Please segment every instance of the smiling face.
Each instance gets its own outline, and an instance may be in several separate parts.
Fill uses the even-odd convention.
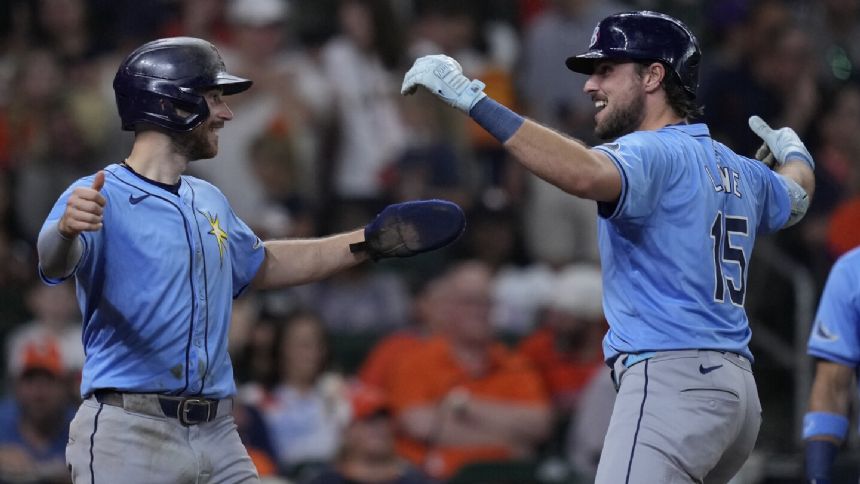
[[[209,159],[215,157],[218,152],[218,130],[224,127],[225,123],[233,118],[233,114],[223,99],[222,89],[218,88],[208,89],[203,94],[209,109],[209,116],[207,120],[188,133],[181,133],[174,136],[173,141],[176,152],[185,156],[188,160]]]
[[[594,71],[585,84],[584,91],[591,96],[597,111],[595,115],[595,135],[603,140],[613,139],[637,130],[645,118],[645,107],[646,91],[644,86],[639,64],[633,62],[601,61],[595,65]]]

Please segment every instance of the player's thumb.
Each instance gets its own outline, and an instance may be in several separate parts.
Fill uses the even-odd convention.
[[[94,190],[99,191],[103,188],[105,180],[105,172],[101,169],[95,176],[91,188]]]
[[[754,115],[749,118],[748,122],[750,129],[760,137],[767,142],[773,132],[773,129],[769,126],[767,122],[757,115]]]

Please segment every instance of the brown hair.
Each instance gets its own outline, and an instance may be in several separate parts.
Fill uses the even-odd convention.
[[[661,62],[665,69],[666,74],[661,82],[661,84],[666,94],[667,102],[676,114],[685,119],[697,118],[703,116],[703,107],[697,104],[694,96],[684,89],[671,67]],[[637,73],[642,76],[648,67],[654,62],[660,62],[659,61],[647,61],[638,63]]]

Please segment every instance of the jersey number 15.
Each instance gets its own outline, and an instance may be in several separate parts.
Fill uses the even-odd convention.
[[[725,302],[725,293],[727,287],[732,304],[743,307],[745,295],[745,286],[747,261],[743,246],[732,245],[731,235],[749,236],[747,218],[725,215],[719,210],[711,227],[710,235],[713,243],[714,266],[715,272],[715,283],[714,300],[721,302]],[[740,278],[736,279],[728,274],[724,275],[723,264],[737,264]]]

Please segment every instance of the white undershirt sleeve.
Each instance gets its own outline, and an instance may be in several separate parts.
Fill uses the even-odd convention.
[[[83,244],[79,235],[72,239],[65,238],[59,231],[57,223],[40,233],[37,243],[37,247],[40,267],[43,274],[50,279],[63,279],[71,275],[80,260],[83,253]]]

